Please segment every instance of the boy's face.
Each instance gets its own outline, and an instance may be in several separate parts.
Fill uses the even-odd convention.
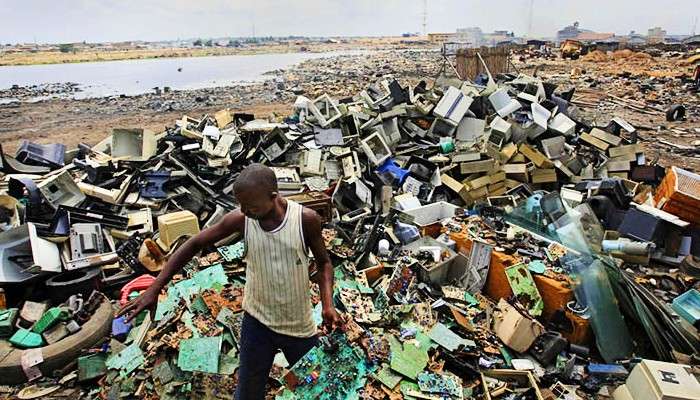
[[[274,207],[274,201],[277,195],[277,192],[270,192],[266,190],[256,188],[234,193],[240,205],[242,213],[249,218],[260,220],[271,213]]]

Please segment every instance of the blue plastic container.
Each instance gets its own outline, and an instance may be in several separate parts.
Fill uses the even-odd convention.
[[[672,307],[676,313],[693,325],[697,324],[700,319],[700,292],[695,289],[691,289],[673,300]]]

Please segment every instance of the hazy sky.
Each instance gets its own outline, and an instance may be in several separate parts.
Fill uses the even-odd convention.
[[[226,0],[0,0],[0,42],[71,42],[84,41],[157,40],[198,37],[251,36],[254,24],[256,36],[274,36],[297,35],[320,36],[395,35],[422,30],[423,0],[258,0],[248,1]],[[598,31],[625,34],[632,30],[643,32],[654,26],[662,26],[671,34],[689,34],[700,13],[699,0],[534,0],[532,31],[533,36],[554,36],[557,29],[578,20],[582,27]],[[486,31],[506,29],[525,36],[528,32],[528,17],[531,0],[428,0],[428,32],[452,32],[459,27],[479,26]],[[696,30],[700,32],[700,22]]]

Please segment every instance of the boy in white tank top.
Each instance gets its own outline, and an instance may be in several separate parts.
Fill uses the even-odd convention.
[[[241,207],[226,215],[221,222],[204,230],[190,239],[172,255],[152,285],[136,299],[123,307],[118,315],[129,313],[129,320],[146,308],[151,310],[155,307],[158,295],[174,275],[197,253],[236,232],[244,233],[246,245],[246,283],[243,305],[244,315],[241,333],[239,379],[236,395],[237,400],[256,400],[265,398],[265,387],[276,351],[281,349],[289,363],[293,364],[317,344],[316,327],[313,321],[309,285],[309,268],[308,249],[313,254],[318,270],[324,328],[337,329],[344,323],[333,305],[333,268],[322,239],[320,218],[317,213],[294,202],[286,200],[278,194],[276,177],[271,169],[260,164],[253,164],[243,170],[234,185],[234,192]]]

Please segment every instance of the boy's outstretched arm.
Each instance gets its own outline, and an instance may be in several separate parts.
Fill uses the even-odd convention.
[[[129,321],[145,309],[152,311],[155,307],[160,292],[171,279],[176,274],[197,254],[205,248],[213,245],[217,242],[237,232],[243,232],[245,220],[240,210],[235,210],[228,214],[218,223],[202,231],[188,240],[170,257],[152,285],[147,289],[137,298],[129,302],[120,309],[117,316],[129,314],[127,321]]]

